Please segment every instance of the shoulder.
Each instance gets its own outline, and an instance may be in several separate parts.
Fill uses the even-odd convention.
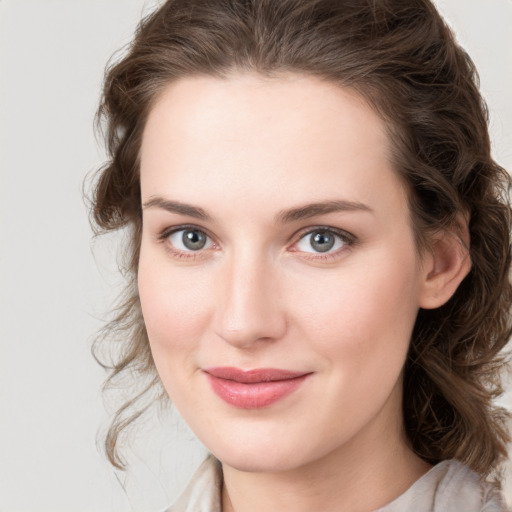
[[[189,483],[185,490],[174,504],[162,512],[221,512],[221,502],[222,472],[220,462],[210,454],[198,469]]]
[[[508,509],[500,492],[494,485],[486,481],[479,475],[466,466],[455,460],[441,462],[435,466],[426,474],[411,486],[405,493],[389,504],[376,512],[404,512],[410,510],[421,512],[508,512]]]
[[[499,490],[492,484],[484,480],[476,473],[464,465],[454,460],[440,462],[409,488],[406,492],[390,503],[374,512],[409,512],[413,510],[417,512],[511,512],[507,507]],[[221,512],[222,469],[220,463],[213,456],[209,456],[201,465],[196,472],[183,493],[174,504],[162,512]]]

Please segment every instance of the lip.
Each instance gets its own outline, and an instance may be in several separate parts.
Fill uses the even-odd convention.
[[[203,369],[213,390],[223,401],[235,407],[245,409],[256,409],[270,406],[295,391],[306,379],[312,373],[306,372],[297,372],[288,370],[268,368],[245,370],[232,367],[215,367]]]

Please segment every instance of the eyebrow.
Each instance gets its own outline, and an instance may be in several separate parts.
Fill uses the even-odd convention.
[[[284,224],[317,216],[337,212],[357,211],[374,212],[371,208],[363,203],[344,200],[330,200],[316,203],[311,203],[285,210],[280,211],[275,218],[276,223],[280,223]],[[159,196],[155,196],[150,198],[147,202],[143,203],[143,208],[161,208],[171,213],[175,213],[188,216],[202,220],[210,221],[214,218],[202,208],[181,202],[165,199]]]
[[[202,208],[187,204],[162,198],[163,197],[156,196],[151,198],[143,204],[143,209],[154,208],[159,208],[167,211],[171,213],[176,213],[207,221],[212,220],[212,217]]]
[[[280,223],[287,223],[305,219],[320,215],[323,215],[335,212],[362,211],[367,212],[374,212],[371,208],[363,203],[344,200],[331,200],[322,202],[308,204],[279,212],[276,217],[276,221]]]

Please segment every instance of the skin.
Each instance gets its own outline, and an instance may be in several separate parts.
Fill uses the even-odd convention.
[[[469,269],[468,258],[451,236],[439,236],[432,251],[419,255],[414,241],[406,194],[389,158],[389,142],[383,121],[357,93],[311,77],[289,74],[269,79],[252,73],[234,73],[227,78],[191,77],[167,85],[150,112],[141,147],[141,188],[143,208],[143,228],[138,279],[141,303],[156,368],[170,397],[197,436],[224,465],[223,510],[371,511],[393,500],[430,468],[411,451],[403,433],[401,406],[402,369],[419,307],[437,307],[448,299]],[[250,410],[230,406],[213,393],[203,369],[215,366],[232,366],[243,369],[276,368],[312,373],[296,391],[268,407]],[[315,252],[308,233],[320,227],[336,230],[334,248],[324,253]],[[182,225],[193,226],[209,237],[203,250],[190,250],[181,243]],[[341,210],[312,212],[303,206],[344,200]],[[176,201],[194,208],[177,207]]]

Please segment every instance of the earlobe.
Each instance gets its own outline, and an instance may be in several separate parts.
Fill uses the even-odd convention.
[[[470,241],[468,223],[462,214],[458,214],[454,229],[447,229],[436,235],[430,248],[424,259],[424,275],[420,297],[419,306],[424,309],[434,309],[443,305],[450,299],[471,269],[471,261],[469,253],[469,247]]]

